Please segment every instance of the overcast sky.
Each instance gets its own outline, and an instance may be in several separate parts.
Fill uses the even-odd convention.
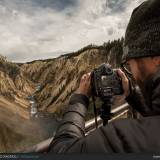
[[[145,0],[0,0],[0,54],[4,55],[10,60],[18,62],[24,62],[33,60],[38,59],[43,59],[55,57],[59,56],[61,54],[68,53],[72,51],[76,51],[81,48],[91,43],[94,44],[100,45],[109,40],[117,39],[124,36],[125,30],[132,11],[132,10]]]

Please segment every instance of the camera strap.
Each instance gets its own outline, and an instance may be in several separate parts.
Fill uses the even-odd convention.
[[[98,128],[97,115],[97,111],[95,102],[95,98],[93,94],[92,97],[92,99],[94,111],[95,121],[96,130]]]

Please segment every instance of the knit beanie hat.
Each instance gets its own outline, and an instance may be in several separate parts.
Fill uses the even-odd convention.
[[[136,58],[152,56],[160,56],[160,0],[150,0],[143,2],[141,5],[134,9],[130,19],[125,35],[124,48],[122,60],[125,61],[131,58]]]

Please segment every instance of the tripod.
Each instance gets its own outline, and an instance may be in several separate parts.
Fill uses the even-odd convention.
[[[101,98],[102,102],[102,104],[100,112],[100,116],[103,121],[103,126],[105,126],[111,118],[112,117],[111,108],[113,100],[112,91],[112,89],[111,88],[107,88],[105,91],[105,94],[103,94],[107,96],[104,96]]]
[[[102,105],[99,112],[100,116],[100,117],[103,121],[103,126],[105,126],[111,118],[113,114],[111,112],[111,108],[113,99],[112,90],[111,88],[108,88],[105,90],[107,94],[106,95],[108,96],[104,96],[101,98],[102,104]],[[93,95],[92,97],[94,109],[95,119],[96,128],[98,127],[97,116],[97,111],[95,103],[95,98]]]

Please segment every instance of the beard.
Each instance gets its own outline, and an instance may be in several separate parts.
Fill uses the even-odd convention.
[[[147,64],[140,60],[139,62],[138,60],[138,64],[139,76],[136,81],[140,89],[142,94],[143,100],[148,109],[152,111],[152,100],[153,84],[153,80],[155,73],[156,72],[149,73],[148,68],[148,64]]]
[[[146,66],[143,62],[139,63],[138,64],[138,72],[139,70],[138,76],[135,81],[138,86],[139,86],[141,98],[140,97],[141,107],[142,105],[141,110],[142,112],[146,113],[146,115],[155,115],[157,114],[157,110],[160,114],[160,109],[156,105],[152,105],[153,103],[153,94],[155,91],[155,80],[158,74],[159,76],[160,74],[160,67],[156,68],[155,72],[149,73],[149,72]],[[160,91],[156,92],[159,93],[159,92]],[[157,104],[157,99],[156,102]],[[155,102],[155,99],[154,100]]]
[[[138,63],[139,76],[136,81],[140,89],[142,96],[144,104],[150,109],[152,108],[152,98],[153,84],[153,80],[154,74],[152,73],[153,74],[148,74],[148,71],[144,63],[140,61],[140,63]]]
[[[146,80],[141,81],[143,80],[137,80],[137,83],[140,89],[141,93],[143,97],[143,100],[146,106],[148,106],[150,109],[152,105],[152,87],[153,81],[152,83],[153,75],[149,75],[149,76],[144,79]]]

